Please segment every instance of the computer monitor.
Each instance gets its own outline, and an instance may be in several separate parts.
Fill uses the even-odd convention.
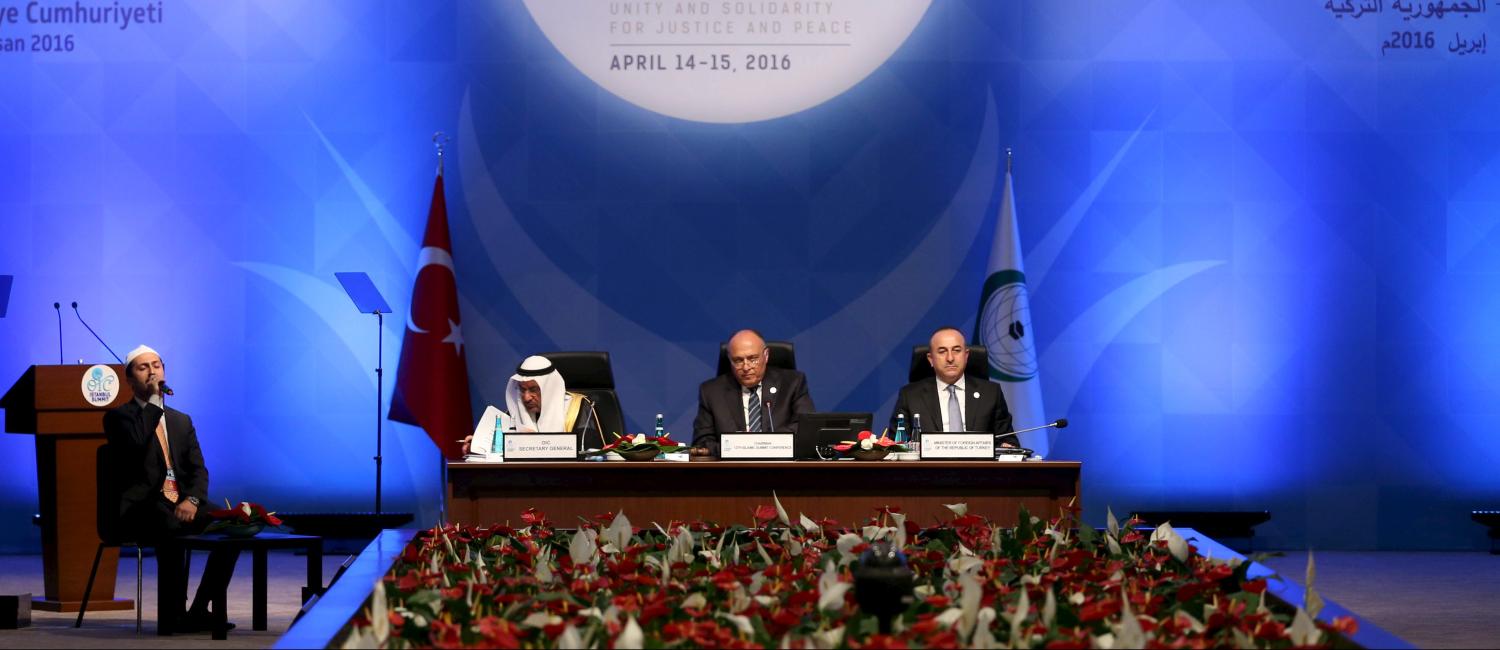
[[[860,431],[871,430],[873,414],[869,412],[827,412],[804,414],[799,420],[797,429],[794,433],[794,454],[798,460],[816,460],[820,458],[816,448],[820,445],[833,445],[843,441],[855,440]]]

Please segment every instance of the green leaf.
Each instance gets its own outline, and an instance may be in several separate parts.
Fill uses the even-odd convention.
[[[1084,525],[1080,525],[1077,530],[1079,542],[1084,546],[1086,550],[1093,550],[1098,538],[1098,532],[1090,526]]]
[[[1022,504],[1019,509],[1018,523],[1016,531],[1017,538],[1023,542],[1028,542],[1036,537],[1036,532],[1033,528],[1031,521],[1032,517],[1027,508]]]

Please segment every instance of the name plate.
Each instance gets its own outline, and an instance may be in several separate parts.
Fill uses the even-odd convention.
[[[578,439],[575,433],[525,433],[507,432],[504,436],[504,459],[508,461],[549,460],[578,460]]]
[[[793,433],[723,433],[720,437],[720,458],[728,459],[790,460],[794,458]]]
[[[922,433],[920,440],[921,459],[975,459],[992,460],[995,456],[995,439],[992,433],[938,433]]]

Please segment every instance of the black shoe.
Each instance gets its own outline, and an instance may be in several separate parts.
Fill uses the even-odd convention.
[[[207,612],[194,612],[190,611],[180,619],[175,629],[176,633],[197,633],[213,631],[216,623],[213,615]],[[236,624],[232,622],[225,622],[225,632],[236,629]]]

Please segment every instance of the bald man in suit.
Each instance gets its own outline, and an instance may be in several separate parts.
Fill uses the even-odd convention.
[[[727,348],[732,371],[705,382],[700,386],[699,409],[694,424],[693,446],[707,449],[710,456],[719,454],[719,434],[723,432],[754,431],[793,431],[802,416],[815,410],[804,373],[793,370],[769,367],[769,350],[762,336],[754,330],[746,329],[738,332],[730,338]]]

